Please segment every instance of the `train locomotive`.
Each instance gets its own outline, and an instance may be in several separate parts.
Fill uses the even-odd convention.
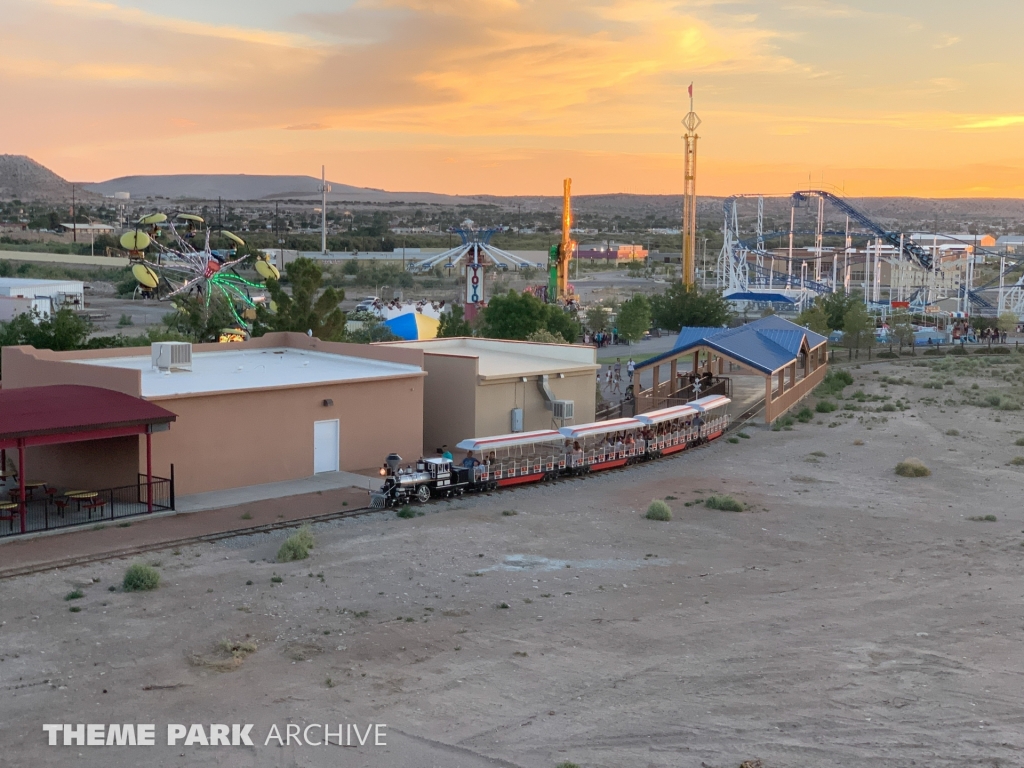
[[[385,482],[371,497],[371,508],[383,508],[416,502],[424,503],[433,498],[451,498],[470,492],[490,491],[498,488],[552,480],[566,476],[576,476],[653,460],[692,448],[720,437],[728,426],[729,418],[726,408],[731,401],[728,397],[713,395],[682,405],[644,413],[635,417],[564,427],[559,430],[544,430],[462,440],[456,447],[468,453],[461,465],[441,457],[418,459],[415,463],[403,465],[403,459],[395,453],[390,454],[379,471]]]

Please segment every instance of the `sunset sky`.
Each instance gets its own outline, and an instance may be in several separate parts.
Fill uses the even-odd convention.
[[[686,86],[693,81],[700,127],[699,193],[784,192],[824,183],[853,195],[1024,196],[1024,3],[1019,0],[734,0],[110,0],[0,0],[0,153],[27,154],[70,180],[95,181],[123,175],[165,173],[282,173],[318,175],[321,162],[336,182],[389,189],[472,194],[559,194],[562,177],[573,176],[575,193],[678,193],[681,187],[681,120],[688,108]]]

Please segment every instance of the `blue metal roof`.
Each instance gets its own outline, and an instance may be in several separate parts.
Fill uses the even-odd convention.
[[[764,373],[771,373],[794,361],[799,355],[805,340],[809,348],[813,348],[827,341],[825,337],[777,316],[771,315],[735,328],[717,328],[691,327],[681,329],[672,350],[644,361],[638,368],[645,368],[666,359],[671,359],[695,347],[706,346]]]

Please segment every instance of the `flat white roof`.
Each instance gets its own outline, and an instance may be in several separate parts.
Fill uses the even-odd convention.
[[[75,286],[80,292],[85,284],[81,281],[71,280],[53,280],[28,278],[0,277],[0,288],[25,288],[29,287],[38,288],[58,288],[70,286]]]
[[[475,338],[453,338],[421,341],[397,342],[393,345],[420,349],[426,354],[432,354],[474,357],[478,359],[478,374],[483,378],[502,378],[514,376],[547,374],[572,371],[594,371],[601,367],[596,362],[596,350],[593,346],[563,344],[550,344]]]
[[[169,374],[152,369],[152,357],[148,353],[144,356],[79,359],[70,361],[78,364],[137,370],[142,374],[142,397],[153,398],[232,391],[292,387],[341,382],[398,377],[421,374],[421,369],[415,366],[349,356],[279,347],[260,349],[226,349],[222,351],[193,353],[191,371],[174,371]]]

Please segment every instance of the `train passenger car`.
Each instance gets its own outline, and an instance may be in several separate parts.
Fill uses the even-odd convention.
[[[484,491],[616,468],[672,454],[722,436],[730,421],[725,407],[731,402],[728,397],[713,395],[686,404],[640,414],[635,417],[564,427],[557,431],[545,430],[462,440],[456,447],[468,453],[458,465],[444,458],[419,459],[414,464],[402,466],[402,458],[391,453],[380,471],[385,483],[371,498],[371,507],[384,508],[414,501],[425,502],[434,497],[452,497],[468,492]]]
[[[527,432],[481,438],[469,438],[457,444],[458,449],[467,451],[467,455],[478,462],[473,468],[472,483],[494,488],[536,482],[557,477],[566,467],[566,457],[561,434],[553,429]]]
[[[728,426],[730,419],[725,407],[732,401],[728,398],[720,395],[711,395],[691,402],[687,405],[701,412],[700,441],[709,441],[720,437]]]
[[[700,430],[700,411],[689,405],[679,405],[637,415],[636,419],[646,425],[646,446],[648,454],[651,458],[669,455],[684,450],[690,445],[698,441]]]
[[[621,418],[601,422],[563,427],[559,431],[566,439],[566,449],[569,454],[569,470],[576,474],[620,467],[634,462],[637,457],[645,456],[646,450],[642,434],[645,425],[637,419],[629,418]]]

